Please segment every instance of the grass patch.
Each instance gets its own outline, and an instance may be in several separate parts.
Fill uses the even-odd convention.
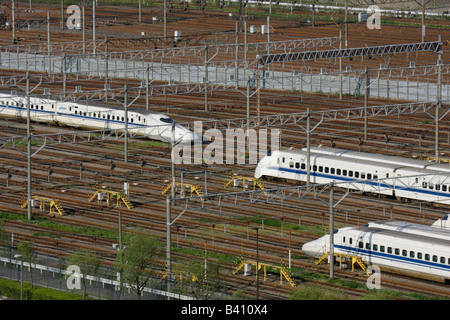
[[[82,295],[74,293],[66,292],[48,288],[40,287],[35,285],[33,289],[31,287],[31,283],[23,282],[23,292],[22,296],[23,300],[82,300]],[[0,278],[0,295],[15,299],[20,299],[20,282],[11,280],[3,279]]]

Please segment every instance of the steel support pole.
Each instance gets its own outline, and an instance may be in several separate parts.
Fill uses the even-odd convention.
[[[124,162],[127,163],[128,163],[128,93],[127,84],[125,84],[124,87],[124,109],[125,117],[124,115],[125,126],[125,130],[124,149]]]
[[[310,185],[310,166],[311,168],[310,161],[310,118],[311,113],[310,111],[310,107],[308,107],[307,110],[307,126],[306,130],[307,140],[307,154],[306,158],[307,175],[307,179],[306,181],[307,185]]]
[[[166,249],[167,271],[167,292],[171,292],[172,268],[172,264],[171,243],[171,199],[169,193],[166,197],[166,229],[167,227],[166,236]]]
[[[339,99],[342,100],[343,98],[343,81],[342,66],[343,68],[342,61],[342,57],[339,57],[339,68],[340,80],[339,84],[340,88],[339,93]],[[340,36],[339,49],[342,50],[343,39],[342,38],[342,30],[340,30]]]
[[[175,144],[175,128],[176,124],[175,120],[173,120],[171,128],[171,166],[172,182],[171,195],[173,200],[175,197],[175,186],[176,180],[175,176],[176,174],[175,170],[175,165],[174,156],[173,152]]]
[[[48,63],[48,74],[50,75],[52,71],[51,64],[51,39],[50,20],[50,13],[51,12],[47,11],[47,45]]]
[[[330,239],[329,245],[330,247],[329,253],[330,265],[330,279],[334,279],[334,184],[332,181],[330,184],[330,193],[329,206],[330,218],[329,225],[330,231],[329,229]]]
[[[208,47],[206,44],[205,49],[205,69],[204,74],[205,92],[204,96],[205,104],[204,109],[205,107],[205,112],[208,112]]]
[[[368,138],[368,116],[367,111],[368,105],[369,85],[368,68],[366,65],[365,71],[364,86],[365,90],[364,97],[364,140],[367,140]]]
[[[32,215],[32,208],[31,204],[32,196],[32,165],[31,142],[31,132],[30,109],[30,88],[29,77],[29,73],[27,70],[26,75],[26,88],[27,110],[27,196],[28,200],[27,215],[27,219],[31,221]]]
[[[439,129],[440,113],[442,90],[442,54],[439,54],[438,61],[437,60],[438,66],[438,71],[437,92],[437,101],[435,115],[435,159],[436,163],[439,163]],[[442,40],[441,35],[439,35],[439,42],[443,41]]]

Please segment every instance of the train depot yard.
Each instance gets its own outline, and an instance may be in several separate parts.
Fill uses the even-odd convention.
[[[21,243],[30,243],[37,257],[32,263],[48,287],[55,272],[61,279],[58,289],[66,290],[67,269],[81,251],[97,256],[104,273],[88,275],[99,285],[88,295],[103,299],[138,299],[132,285],[122,292],[120,279],[116,276],[122,253],[132,248],[132,234],[149,235],[156,239],[159,255],[152,260],[150,281],[138,292],[143,299],[382,299],[450,299],[450,255],[421,252],[392,243],[399,256],[413,260],[424,254],[425,271],[401,272],[395,267],[372,274],[375,254],[387,252],[354,243],[344,254],[342,235],[371,231],[368,222],[391,220],[428,227],[450,214],[447,197],[450,162],[450,64],[450,18],[446,1],[427,2],[425,24],[422,28],[421,7],[416,1],[380,1],[381,29],[369,28],[362,13],[369,4],[354,0],[345,15],[344,1],[319,1],[313,16],[310,3],[255,1],[207,1],[108,3],[102,0],[81,5],[58,4],[6,1],[0,38],[0,212],[3,274],[20,268],[20,259],[28,265]],[[360,156],[376,156],[378,160],[349,160],[338,155],[318,155],[324,149],[353,151]],[[414,241],[448,248],[449,240],[414,234]],[[436,267],[444,273],[434,277],[423,275]],[[377,236],[401,231],[384,230],[379,223]],[[433,227],[435,231],[445,238],[449,230]],[[330,230],[338,230],[330,248]],[[380,160],[393,158],[401,164],[384,163]],[[319,245],[317,257],[311,254],[313,245]],[[255,145],[250,138],[253,133],[259,138]],[[361,254],[369,249],[371,260]],[[31,278],[25,267],[24,278]]]

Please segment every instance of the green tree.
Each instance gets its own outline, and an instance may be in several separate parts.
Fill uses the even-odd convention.
[[[121,273],[120,281],[128,284],[136,293],[140,300],[143,291],[150,279],[152,275],[154,275],[159,265],[159,260],[163,257],[164,251],[162,245],[158,239],[147,234],[135,232],[128,235],[125,240],[125,247],[120,249],[116,261],[116,270]]]
[[[22,255],[24,262],[28,262],[29,266],[31,282],[31,286],[32,290],[34,288],[33,281],[33,271],[32,273],[33,268],[32,264],[35,263],[36,255],[36,253],[33,246],[30,242],[26,241],[20,241],[17,247],[19,251]]]
[[[205,300],[210,299],[217,290],[221,287],[220,280],[220,263],[208,262],[206,265],[204,261],[200,261],[190,261],[189,264],[184,266],[184,271],[188,273],[188,276],[186,280],[184,280],[184,286],[189,287],[185,291],[187,295],[192,295],[195,299],[200,300]]]
[[[101,265],[101,261],[96,254],[94,250],[86,249],[80,249],[70,256],[68,260],[69,265],[74,265],[80,267],[80,277],[82,288],[83,295],[83,299],[86,299],[86,279],[88,275],[95,276],[98,274],[99,269]]]

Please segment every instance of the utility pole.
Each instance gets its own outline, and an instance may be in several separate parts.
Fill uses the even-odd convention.
[[[330,218],[329,225],[330,231],[329,229],[330,239],[329,245],[330,247],[329,251],[330,267],[330,279],[334,279],[334,184],[332,181],[330,184],[330,191],[329,208]]]
[[[208,45],[206,45],[205,48],[205,69],[204,74],[205,92],[204,98],[205,102],[205,112],[208,112]]]
[[[308,107],[307,110],[307,126],[306,130],[307,138],[307,154],[306,158],[307,176],[307,182],[306,180],[307,185],[310,185],[310,142],[310,117],[311,113],[310,111],[310,107]]]
[[[125,84],[124,87],[124,109],[125,117],[124,115],[125,127],[125,132],[124,151],[124,162],[127,163],[128,163],[128,93],[127,84]]]
[[[438,64],[438,71],[437,92],[437,101],[435,115],[435,162],[439,164],[439,129],[440,113],[442,89],[442,53],[439,53],[437,64]],[[439,35],[439,42],[443,41],[442,40],[441,35]]]
[[[368,116],[367,111],[368,105],[369,85],[368,67],[366,65],[365,69],[364,88],[365,88],[364,101],[364,140],[367,140],[368,138]]]
[[[28,200],[27,217],[30,222],[32,215],[32,203],[31,205],[32,197],[32,164],[31,159],[32,161],[31,146],[31,132],[30,109],[30,90],[29,77],[29,73],[27,70],[26,75],[26,97],[27,103],[26,101],[27,107],[27,194]]]
[[[48,60],[48,73],[50,76],[51,72],[51,40],[50,21],[50,13],[51,12],[47,11],[47,42]]]
[[[92,7],[93,13],[92,11],[93,17],[92,23],[93,23],[92,29],[93,47],[93,54],[95,58],[96,52],[96,0],[93,0]]]
[[[167,273],[167,292],[171,291],[172,269],[172,267],[171,242],[171,198],[169,194],[167,194],[166,199],[166,226],[167,230],[166,231],[166,251]]]

